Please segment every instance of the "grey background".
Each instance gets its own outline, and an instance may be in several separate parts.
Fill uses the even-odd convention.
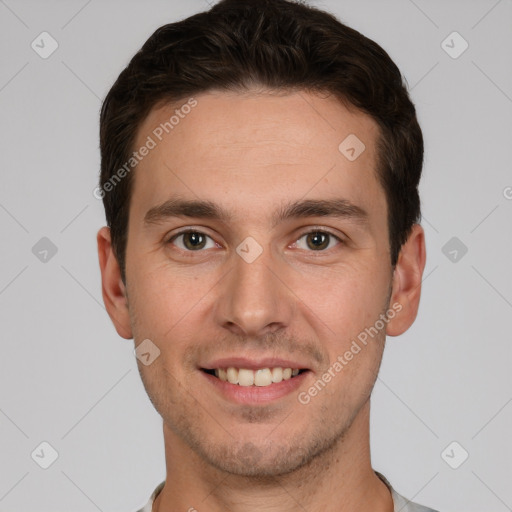
[[[161,420],[144,393],[133,352],[133,342],[118,338],[102,304],[95,235],[105,221],[101,202],[92,196],[99,170],[98,115],[102,99],[131,56],[158,26],[208,8],[206,1],[46,1],[0,0],[0,107],[1,111],[0,260],[0,511],[133,511],[142,506],[165,473]],[[314,1],[382,45],[399,65],[409,84],[426,140],[426,161],[421,188],[428,254],[420,313],[414,326],[400,338],[390,338],[373,398],[372,435],[373,464],[403,495],[443,511],[512,511],[512,450],[510,439],[512,420],[511,351],[512,285],[512,176],[510,160],[512,105],[512,0],[455,1],[397,0],[389,1]],[[30,47],[42,31],[48,31],[60,46],[45,60]],[[60,454],[48,469],[42,469],[30,455],[45,440]],[[459,58],[451,58],[440,44],[455,30],[470,44]],[[459,461],[465,449],[470,457],[456,470],[446,463]],[[58,252],[42,253],[48,245],[49,238]],[[460,51],[461,40],[445,43]],[[454,440],[459,444],[443,452]]]

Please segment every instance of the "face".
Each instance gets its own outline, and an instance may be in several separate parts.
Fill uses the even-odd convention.
[[[161,353],[149,366],[138,362],[143,383],[170,436],[210,466],[241,475],[275,475],[288,473],[310,462],[342,439],[367,403],[378,372],[386,333],[397,334],[410,326],[417,308],[416,294],[402,295],[405,287],[413,288],[406,267],[393,271],[390,264],[386,197],[376,175],[377,124],[368,116],[346,109],[339,101],[302,92],[289,95],[214,93],[196,95],[193,108],[182,109],[167,134],[161,127],[181,105],[154,108],[139,130],[135,148],[146,145],[149,137],[156,143],[136,167],[131,201],[126,256],[126,289],[120,282],[110,248],[100,253],[107,307],[120,335],[134,338],[136,345],[149,338]],[[422,266],[420,250],[416,249],[416,270]],[[354,135],[365,145],[361,154],[355,142]],[[348,147],[339,144],[352,134]]]

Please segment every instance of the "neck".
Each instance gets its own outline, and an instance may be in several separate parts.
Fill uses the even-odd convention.
[[[224,473],[206,463],[186,445],[164,424],[167,475],[165,485],[153,504],[153,512],[168,512],[176,510],[206,512],[219,512],[227,510],[234,512],[256,512],[263,509],[269,512],[296,512],[298,505],[310,512],[354,512],[362,510],[371,510],[375,512],[393,512],[392,494],[371,468],[369,444],[369,400],[359,412],[346,434],[331,448],[291,474],[265,478],[255,478]]]

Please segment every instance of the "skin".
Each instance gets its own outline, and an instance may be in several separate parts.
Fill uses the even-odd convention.
[[[369,445],[370,396],[380,366],[386,335],[395,336],[407,330],[417,316],[425,258],[424,231],[415,224],[393,270],[390,260],[386,197],[375,172],[378,126],[369,116],[346,107],[336,99],[302,91],[290,94],[252,91],[247,93],[210,92],[195,96],[198,105],[137,165],[131,202],[126,259],[126,285],[122,282],[107,226],[97,236],[104,302],[119,335],[138,344],[148,338],[160,349],[160,356],[147,367],[138,361],[141,377],[152,403],[163,418],[167,473],[166,485],[154,503],[153,511],[189,510],[208,511],[292,511],[300,504],[308,511],[393,511],[391,494],[371,468]],[[230,403],[208,380],[199,367],[208,360],[236,355],[251,358],[264,357],[299,358],[309,370],[297,391],[271,402],[246,405]],[[287,219],[273,226],[272,216],[277,206],[292,200],[343,198],[367,212],[366,221],[328,216]],[[363,331],[395,304],[401,309],[306,406],[299,402],[298,393],[309,389]],[[143,221],[147,211],[178,195],[183,199],[212,201],[230,212],[231,219],[224,221],[207,218],[172,217],[148,224]],[[139,129],[135,147],[140,147],[159,124],[169,119],[177,105],[155,107]],[[337,148],[349,134],[355,134],[367,147],[352,163]],[[261,256],[247,264],[235,250],[248,235],[262,247]],[[206,236],[204,248],[194,249],[187,235],[169,240],[182,229],[190,226]],[[310,241],[316,231],[332,233],[320,250]]]

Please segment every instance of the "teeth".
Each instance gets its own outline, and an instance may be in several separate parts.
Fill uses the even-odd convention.
[[[227,380],[232,384],[238,384],[238,370],[235,368],[231,367],[227,369]]]
[[[241,386],[252,386],[254,383],[255,378],[254,380],[255,374],[254,376],[254,371],[247,369],[240,369],[238,372],[238,384]]]
[[[276,367],[278,368],[273,368],[271,372],[272,374],[272,382],[277,383],[281,382],[283,379],[283,369],[280,367]]]
[[[299,373],[299,369],[286,368],[276,367],[271,369],[267,368],[259,369],[255,371],[248,369],[230,367],[226,369],[223,368],[215,369],[214,374],[222,381],[226,381],[232,384],[237,384],[246,387],[255,385],[261,387],[269,386],[273,383],[278,383],[284,380],[288,380],[293,376],[297,376]]]
[[[254,384],[257,386],[267,386],[271,384],[273,382],[272,377],[272,372],[267,368],[258,370],[254,373]]]

